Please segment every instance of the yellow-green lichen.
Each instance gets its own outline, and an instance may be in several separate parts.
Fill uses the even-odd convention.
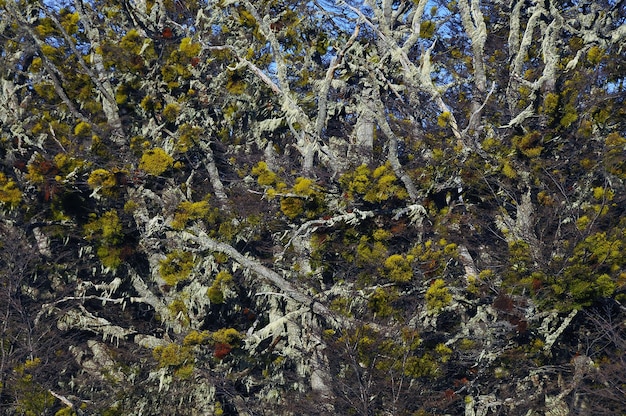
[[[157,176],[162,174],[173,166],[173,158],[162,149],[158,147],[147,151],[142,155],[139,168],[149,174]]]
[[[413,255],[406,256],[398,254],[393,254],[386,259],[384,263],[384,268],[386,277],[393,282],[402,283],[410,281],[413,276],[412,263],[414,259]]]
[[[427,290],[425,295],[426,301],[427,310],[431,313],[436,313],[445,307],[449,305],[452,300],[452,296],[449,291],[443,279],[435,279]]]
[[[20,202],[22,198],[22,193],[17,186],[16,181],[15,183],[12,179],[8,179],[4,174],[0,172],[0,203],[11,208],[17,206]]]
[[[186,280],[189,276],[194,267],[195,261],[193,254],[190,252],[177,250],[168,254],[165,259],[160,261],[160,266],[159,271],[162,278],[168,285],[173,286],[182,281]]]

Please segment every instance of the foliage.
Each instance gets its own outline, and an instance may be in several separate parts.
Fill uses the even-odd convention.
[[[624,321],[626,220],[626,125],[624,48],[626,11],[616,1],[578,2],[469,1],[259,1],[37,2],[0,0],[0,312],[0,408],[8,414],[261,414],[272,408],[273,414],[522,414],[589,409],[595,413],[623,414],[624,400],[615,396],[623,370],[623,330],[614,323]]]

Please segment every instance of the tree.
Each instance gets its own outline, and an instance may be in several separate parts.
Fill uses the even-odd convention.
[[[606,391],[588,382],[587,358],[607,357],[607,369],[618,365],[620,342],[612,342],[601,352],[579,351],[587,321],[602,318],[596,305],[610,300],[622,312],[625,286],[624,150],[626,141],[623,47],[626,31],[623,2],[473,1],[263,1],[47,2],[0,0],[0,102],[0,206],[3,218],[3,310],[1,398],[7,413],[49,412],[128,414],[180,413],[179,402],[200,413],[231,414],[300,413],[419,414],[505,412],[524,415],[529,408],[566,410],[594,404]],[[53,344],[68,345],[64,354],[53,351]],[[31,383],[18,392],[17,377]]]

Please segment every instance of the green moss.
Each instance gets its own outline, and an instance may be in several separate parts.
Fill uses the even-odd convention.
[[[230,345],[230,346],[234,347],[238,346],[242,338],[242,334],[234,328],[223,328],[218,330],[210,335],[215,343],[224,344]]]
[[[188,310],[187,306],[183,298],[178,297],[171,302],[167,307],[169,311],[171,318],[175,319],[185,326],[188,326],[190,322]]]
[[[277,180],[277,175],[269,169],[266,163],[261,161],[255,165],[251,171],[252,175],[257,176],[257,181],[259,185],[266,186],[270,186],[275,184]]]
[[[370,242],[369,238],[362,235],[357,246],[357,254],[356,258],[358,266],[373,265],[380,265],[387,256],[387,248],[382,242],[378,241]]]
[[[182,346],[175,343],[171,343],[164,346],[158,346],[153,349],[153,357],[157,361],[160,368],[170,368],[174,370],[174,374],[179,378],[188,378],[191,374],[193,370],[194,358],[192,346]]]
[[[362,197],[364,201],[372,203],[386,201],[390,199],[405,199],[409,196],[404,187],[400,185],[388,161],[386,164],[378,167],[372,171],[365,165],[361,165],[351,172],[348,172],[340,177],[340,183],[349,197],[352,198],[358,196]]]
[[[210,208],[207,201],[189,202],[191,201],[183,201],[178,206],[174,215],[171,225],[173,229],[182,230],[189,222],[208,217],[210,212]]]
[[[0,172],[0,204],[13,208],[17,206],[21,201],[22,197],[22,193],[17,186],[17,184],[12,180],[7,178],[4,174]]]
[[[18,364],[13,371],[16,376],[12,386],[12,391],[16,400],[15,414],[20,414],[30,416],[34,416],[48,414],[54,404],[55,399],[49,391],[38,384],[33,376],[33,371],[39,367],[42,361],[38,356],[33,359],[27,360],[22,364]]]
[[[305,196],[309,196],[313,195],[315,191],[314,191],[313,187],[314,183],[312,179],[301,177],[297,177],[295,183],[293,187],[293,192],[297,194]]]
[[[436,313],[445,307],[449,305],[452,300],[452,297],[443,279],[435,279],[427,290],[425,295],[427,310],[431,313]]]
[[[91,126],[90,124],[82,121],[75,126],[74,130],[74,134],[77,136],[86,137],[91,136],[91,130],[92,132]]]
[[[384,263],[385,275],[387,278],[394,282],[401,283],[405,283],[411,280],[413,276],[412,263],[414,259],[413,255],[405,256],[397,254],[393,254],[386,259]]]
[[[196,145],[200,139],[203,132],[202,128],[188,124],[189,123],[184,123],[179,127],[177,131],[179,136],[175,146],[176,152],[181,153],[186,153]]]
[[[289,197],[284,197],[286,198],[281,198],[280,205],[281,212],[288,217],[293,219],[298,216],[304,212],[304,202],[301,198]]]
[[[589,50],[587,54],[587,60],[590,64],[595,65],[596,65],[601,61],[604,56],[604,52],[603,49],[597,46],[592,46]]]
[[[187,346],[200,345],[207,343],[211,338],[211,334],[206,331],[201,331],[191,330],[185,337],[183,341],[183,346]]]
[[[197,56],[200,52],[202,46],[198,43],[193,43],[190,37],[186,37],[181,40],[179,50],[182,54],[188,58],[192,58]]]
[[[165,106],[165,107],[162,112],[162,116],[166,119],[165,120],[171,123],[174,123],[177,119],[179,115],[180,111],[180,105],[176,103],[170,103]]]
[[[173,158],[169,155],[161,148],[155,148],[144,152],[140,160],[139,168],[149,174],[157,176],[162,174],[173,166]]]
[[[91,240],[96,240],[106,244],[116,244],[120,242],[122,237],[122,225],[116,211],[115,210],[111,210],[104,213],[101,217],[97,218],[93,217],[84,227],[85,237]]]
[[[428,20],[422,22],[420,26],[420,32],[419,36],[422,38],[426,39],[430,39],[434,36],[436,28],[436,23],[432,21]]]
[[[121,248],[105,245],[103,245],[97,248],[97,254],[103,266],[111,269],[115,269],[120,266],[122,262],[121,255]]]
[[[160,266],[159,271],[161,276],[166,283],[171,286],[175,286],[179,282],[186,280],[191,273],[195,264],[195,260],[193,254],[190,252],[177,250],[168,254],[165,259],[160,261]]]
[[[217,275],[211,287],[207,291],[207,295],[210,301],[215,304],[219,304],[224,303],[224,289],[228,287],[232,282],[233,278],[231,274],[224,271],[220,271]]]
[[[117,185],[117,181],[116,177],[114,173],[104,169],[97,169],[92,171],[90,175],[87,180],[87,182],[91,189],[100,189],[103,195],[108,196],[112,196],[116,193]]]
[[[156,111],[159,111],[162,107],[162,106],[161,102],[157,99],[149,95],[146,95],[142,100],[140,103],[140,107],[145,111],[149,113]]]
[[[443,128],[448,126],[450,122],[451,118],[451,113],[447,111],[439,115],[437,121],[438,126]]]
[[[511,164],[509,160],[505,160],[502,166],[502,173],[507,177],[511,179],[515,179],[517,177],[517,173],[516,171]]]
[[[392,289],[378,287],[368,298],[368,305],[369,309],[373,312],[376,317],[384,318],[392,315],[395,311],[391,304],[395,300],[398,298],[397,292]]]

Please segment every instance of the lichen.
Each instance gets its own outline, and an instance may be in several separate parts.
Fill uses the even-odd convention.
[[[177,250],[168,254],[165,259],[160,261],[160,266],[159,271],[161,276],[166,283],[171,286],[175,286],[177,283],[188,279],[195,264],[193,253],[185,251]]]
[[[433,314],[438,312],[445,307],[449,305],[452,300],[452,296],[443,279],[435,279],[427,290],[425,295],[426,301],[426,306],[429,313]]]
[[[161,148],[153,148],[155,149],[148,150],[142,155],[139,167],[142,170],[151,175],[158,176],[165,172],[173,166],[174,159]]]
[[[21,201],[22,197],[22,193],[19,189],[15,181],[7,178],[4,174],[0,172],[0,204],[13,208],[17,206]]]

